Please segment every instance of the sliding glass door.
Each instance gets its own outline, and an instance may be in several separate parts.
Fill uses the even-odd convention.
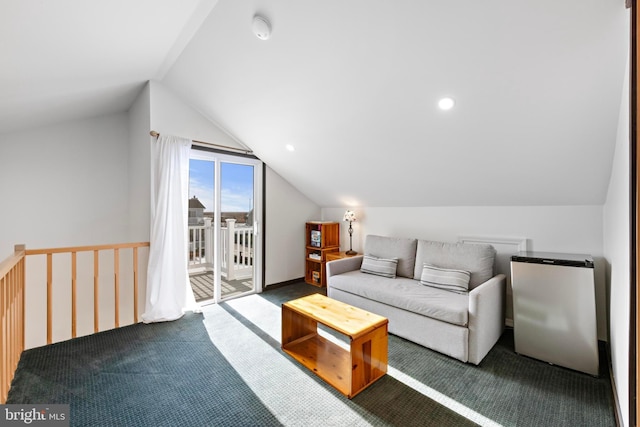
[[[261,246],[262,190],[262,164],[258,159],[193,149],[190,162],[189,205],[189,271],[192,288],[197,301],[201,303],[216,302],[261,290]]]

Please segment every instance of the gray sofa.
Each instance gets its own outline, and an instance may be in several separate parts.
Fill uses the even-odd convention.
[[[364,255],[327,262],[327,296],[389,318],[389,332],[462,361],[478,365],[500,337],[504,328],[504,315],[506,277],[502,274],[493,276],[495,249],[489,245],[438,242],[423,240],[368,235],[365,240]],[[448,287],[451,274],[452,282],[468,276],[468,291]],[[443,278],[431,279],[428,274],[432,270],[444,274]],[[395,277],[387,277],[395,267]],[[366,261],[363,273],[363,257]]]

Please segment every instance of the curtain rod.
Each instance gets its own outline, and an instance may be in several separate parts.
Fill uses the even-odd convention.
[[[221,148],[227,150],[232,150],[241,152],[245,154],[249,154],[253,155],[253,151],[251,150],[234,147],[223,145],[195,140],[191,140],[195,144],[200,144],[206,146],[216,147]],[[156,138],[160,136],[161,135],[157,131],[151,130],[150,133],[151,136]]]

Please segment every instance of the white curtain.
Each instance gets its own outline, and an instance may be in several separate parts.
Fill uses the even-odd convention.
[[[180,318],[186,311],[196,309],[196,302],[189,282],[188,271],[188,193],[190,140],[169,135],[160,135],[157,141],[151,143],[151,218],[150,245],[147,276],[147,286],[145,311],[142,317],[143,322],[148,323],[174,320]]]

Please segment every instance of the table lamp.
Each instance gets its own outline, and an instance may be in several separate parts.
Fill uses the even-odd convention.
[[[350,242],[350,246],[348,251],[346,251],[346,255],[355,255],[358,253],[355,251],[353,251],[352,246],[352,232],[353,234],[352,222],[356,221],[356,217],[354,212],[350,210],[347,210],[344,215],[344,216],[343,220],[349,222],[349,227],[348,229]]]

